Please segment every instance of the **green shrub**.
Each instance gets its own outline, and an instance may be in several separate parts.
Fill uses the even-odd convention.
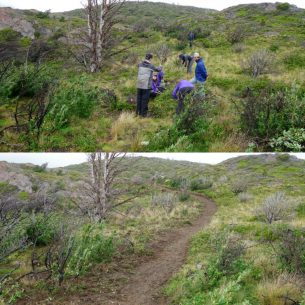
[[[14,67],[14,69],[1,85],[0,88],[0,96],[7,98],[21,98],[23,97],[28,98],[32,98],[44,92],[49,88],[50,84],[54,84],[56,80],[54,73],[54,71],[47,66],[43,65],[38,68],[35,65],[29,64],[26,69],[24,66]]]
[[[290,4],[288,3],[277,3],[276,7],[278,11],[288,11],[290,8]]]
[[[300,273],[304,275],[305,273],[305,234],[304,230],[295,229],[290,227],[289,229],[283,230],[281,236],[278,246],[277,256],[282,265],[282,267],[290,272],[295,272]]]
[[[8,42],[17,40],[17,39],[21,38],[21,37],[20,33],[17,32],[10,28],[5,28],[1,30],[0,31],[0,43]]]
[[[288,88],[272,85],[268,88],[255,90],[248,88],[245,93],[245,96],[240,106],[240,112],[241,126],[242,130],[250,136],[256,139],[257,142],[267,145],[272,138],[276,138],[281,136],[285,130],[304,128],[305,106],[305,95],[299,87],[295,86]],[[277,144],[274,141],[272,143]]]
[[[91,114],[99,99],[100,93],[99,88],[91,86],[89,81],[86,76],[82,76],[71,80],[67,82],[63,82],[57,89],[54,94],[51,98],[51,103],[52,107],[48,116],[48,118],[56,129],[60,129],[65,126],[69,125],[70,121],[72,117],[85,118],[89,118]]]
[[[39,173],[46,172],[46,171],[48,164],[49,163],[45,163],[41,165],[36,165],[33,167],[33,171]]]
[[[190,194],[187,192],[181,192],[179,195],[179,200],[180,202],[184,202],[188,200],[190,198]]]
[[[169,180],[169,186],[173,188],[180,188],[182,184],[185,179],[185,178],[180,177],[178,178],[173,178]]]
[[[281,137],[271,139],[270,143],[269,144],[275,151],[284,152],[301,152],[305,150],[305,128],[301,128],[297,129],[293,128],[287,131],[283,131],[283,133]]]
[[[248,182],[246,180],[242,179],[241,180],[237,180],[232,183],[231,189],[234,194],[237,195],[246,191],[248,187]]]
[[[77,274],[75,275],[83,274],[89,270],[95,264],[101,263],[105,262],[110,261],[115,249],[114,239],[113,236],[106,236],[104,232],[104,226],[101,224],[88,224],[83,227],[79,235],[76,239],[75,250],[68,267],[71,274]]]
[[[25,226],[25,231],[27,239],[38,246],[45,246],[51,243],[55,238],[58,231],[58,226],[59,222],[58,218],[54,215],[49,215],[47,216],[41,213],[33,213],[28,219],[29,223]]]
[[[297,68],[301,69],[305,67],[305,55],[302,53],[297,53],[295,52],[291,54],[284,58],[284,62],[285,66],[289,69],[297,69]]]
[[[207,189],[212,187],[213,183],[210,178],[206,177],[201,177],[203,178],[196,179],[191,181],[190,185],[190,189],[193,191]]]
[[[38,12],[36,15],[37,18],[42,19],[46,19],[50,18],[50,10],[47,10],[43,12]]]
[[[227,34],[227,40],[232,44],[234,44],[239,43],[243,41],[247,35],[247,32],[244,26],[238,26],[230,30]]]

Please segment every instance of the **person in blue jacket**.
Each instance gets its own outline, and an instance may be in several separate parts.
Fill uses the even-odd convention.
[[[203,86],[208,77],[208,74],[202,58],[201,58],[199,53],[195,53],[194,56],[194,60],[196,61],[197,65],[195,71],[195,76],[191,81],[192,84],[198,84],[200,87],[199,91],[203,96],[205,95],[204,90],[204,86]]]
[[[194,85],[190,82],[186,80],[181,80],[176,86],[173,92],[172,93],[172,97],[176,100],[178,100],[178,105],[176,109],[176,114],[179,115],[182,111],[184,107],[184,100],[187,95],[191,93],[194,89]]]

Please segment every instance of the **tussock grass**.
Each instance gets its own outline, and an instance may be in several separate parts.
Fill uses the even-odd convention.
[[[277,278],[263,280],[258,286],[256,291],[260,304],[265,305],[270,305],[268,304],[277,305],[282,305],[286,303],[289,299],[296,300],[301,299],[302,297],[305,286],[304,280],[296,275],[285,273],[281,273]]]

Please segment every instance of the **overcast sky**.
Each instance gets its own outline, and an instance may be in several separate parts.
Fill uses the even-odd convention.
[[[0,6],[8,6],[16,8],[25,9],[34,9],[44,11],[49,9],[53,12],[60,12],[74,9],[82,7],[82,3],[87,2],[84,0],[51,0],[47,1],[39,0],[0,0]],[[288,0],[284,1],[252,0],[175,0],[177,1],[169,0],[151,0],[151,2],[160,2],[173,3],[183,5],[187,5],[214,9],[221,10],[228,7],[233,6],[240,4],[250,3],[277,2],[288,2],[297,5],[298,7],[305,8],[305,0]]]
[[[52,168],[65,166],[73,164],[79,164],[87,161],[87,154],[83,153],[0,153],[0,161],[5,161],[15,163],[30,163],[40,165],[47,162],[49,167]],[[225,160],[239,156],[246,155],[252,155],[254,154],[242,153],[136,153],[130,155],[137,156],[156,157],[165,159],[189,161],[201,163],[216,164]],[[305,160],[305,153],[299,154],[292,154],[300,158]]]

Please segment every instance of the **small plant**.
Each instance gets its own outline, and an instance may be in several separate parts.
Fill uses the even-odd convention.
[[[243,44],[239,43],[235,44],[234,44],[232,48],[234,53],[240,53],[244,52],[245,48],[245,46]]]
[[[232,192],[236,195],[237,195],[246,191],[248,186],[248,185],[247,181],[243,180],[237,180],[235,181],[234,181],[231,187]]]
[[[271,224],[275,221],[281,220],[282,219],[286,217],[290,213],[292,208],[287,201],[287,199],[283,192],[278,192],[268,197],[263,203],[261,207],[256,210],[256,213],[259,218],[261,218],[268,223]]]
[[[238,199],[239,197],[240,202],[244,202],[242,203],[250,201],[252,198],[253,197],[249,194],[245,192],[240,193],[238,195]]]
[[[155,206],[159,206],[165,209],[168,213],[172,211],[176,204],[177,200],[175,195],[171,193],[162,193],[160,194],[153,194],[152,199],[152,205]]]
[[[234,44],[242,42],[245,38],[247,34],[247,32],[243,26],[238,26],[228,32],[227,35],[227,40],[232,44]]]
[[[57,228],[58,224],[55,217],[52,217],[52,215],[47,216],[43,214],[35,214],[33,213],[29,218],[30,222],[29,223],[26,227],[25,229],[27,238],[29,241],[37,246],[45,246],[52,242],[55,237],[57,233]]]
[[[184,202],[188,200],[190,198],[190,194],[187,192],[181,192],[179,195],[179,200],[180,202]]]
[[[242,63],[242,66],[245,72],[249,74],[253,77],[255,78],[263,74],[269,73],[274,65],[274,61],[272,56],[271,56],[269,51],[264,49],[258,51],[254,53]]]
[[[270,146],[271,147],[277,151],[282,152],[301,152],[305,150],[305,130],[304,128],[296,129],[292,128],[287,131],[283,131],[283,135],[277,138],[272,138],[269,144]]]
[[[210,178],[206,177],[201,177],[203,178],[196,179],[191,181],[190,185],[190,189],[193,191],[199,190],[202,189],[207,189],[212,187],[213,185],[213,183]]]
[[[282,233],[277,254],[279,260],[282,264],[282,266],[290,272],[301,273],[304,277],[305,273],[305,243],[304,232],[294,229],[285,229]]]
[[[75,250],[71,259],[68,266],[70,273],[78,275],[83,274],[91,268],[95,264],[106,262],[110,260],[115,250],[114,240],[112,236],[106,236],[104,232],[104,228],[102,224],[88,224],[83,227],[82,232],[80,232],[80,236],[76,238],[75,243]]]

